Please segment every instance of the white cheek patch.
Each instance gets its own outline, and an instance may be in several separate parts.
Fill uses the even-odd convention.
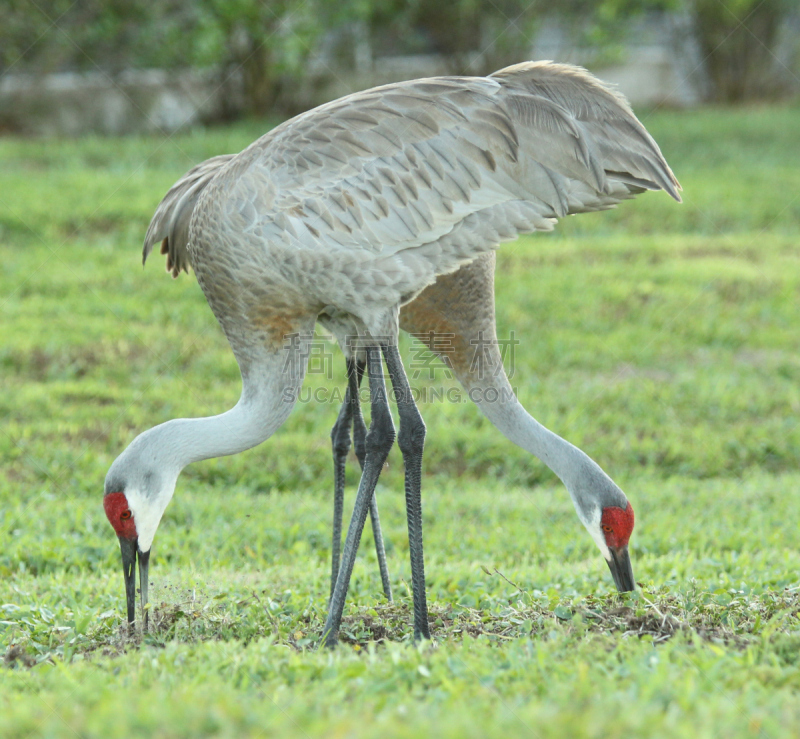
[[[133,517],[138,539],[138,547],[140,551],[146,552],[150,549],[161,518],[168,502],[168,497],[161,506],[161,498],[148,498],[144,496],[137,490],[130,489],[125,492],[126,498]]]
[[[611,553],[606,543],[604,535],[601,526],[601,511],[599,507],[595,507],[592,512],[591,517],[587,519],[581,516],[579,511],[579,517],[589,533],[597,545],[606,561],[610,562],[612,558]]]

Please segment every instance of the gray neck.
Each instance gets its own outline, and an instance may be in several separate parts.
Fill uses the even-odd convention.
[[[236,405],[224,413],[210,417],[174,419],[154,427],[138,436],[126,451],[134,455],[152,459],[156,466],[174,470],[176,475],[188,464],[205,459],[235,454],[260,444],[272,435],[285,421],[292,409],[303,379],[305,361],[291,363],[287,370],[286,351],[263,353],[258,364],[243,370],[243,392]]]
[[[476,402],[485,416],[511,441],[540,459],[570,488],[584,475],[587,466],[597,466],[584,452],[548,429],[534,419],[515,398],[513,402],[496,402],[480,401]]]
[[[565,484],[582,519],[590,516],[597,506],[626,500],[624,494],[595,461],[582,451],[535,420],[518,401],[504,374],[480,385],[473,384],[472,389],[481,391],[475,394],[475,402],[487,418],[511,441],[537,457],[551,469]],[[500,396],[494,403],[485,399],[485,391],[490,386]]]

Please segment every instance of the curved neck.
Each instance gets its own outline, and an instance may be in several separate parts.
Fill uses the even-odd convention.
[[[224,413],[210,417],[175,419],[162,424],[163,433],[173,446],[181,468],[193,462],[218,457],[232,455],[254,447],[267,439],[281,426],[288,416],[294,403],[280,400],[280,393],[263,392],[249,392],[245,389],[236,405]]]
[[[299,346],[270,351],[263,350],[242,369],[243,390],[240,399],[232,409],[218,415],[206,417],[173,419],[150,429],[139,436],[130,446],[140,453],[152,455],[177,472],[190,463],[211,458],[235,454],[260,444],[272,435],[283,423],[291,412],[303,381],[308,353]]]
[[[537,457],[557,475],[572,494],[581,489],[581,484],[590,473],[605,475],[600,467],[584,452],[542,425],[527,412],[515,395],[504,372],[497,376],[477,381],[470,377],[462,378],[472,399],[483,413],[506,438]]]

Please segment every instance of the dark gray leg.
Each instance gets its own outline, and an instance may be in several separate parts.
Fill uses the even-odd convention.
[[[334,497],[331,566],[331,587],[330,592],[332,596],[338,574],[340,560],[341,536],[345,479],[346,458],[351,444],[350,435],[350,428],[352,417],[352,405],[350,401],[350,391],[348,386],[345,398],[331,432],[334,468]],[[351,373],[352,360],[347,359],[347,372],[349,381]]]
[[[352,406],[353,420],[353,431],[354,451],[360,466],[363,469],[366,457],[366,445],[367,427],[363,417],[360,401]],[[357,392],[360,387],[366,368],[366,362],[355,360],[355,368],[357,387]]]
[[[412,395],[405,371],[396,345],[382,345],[400,419],[398,443],[403,456],[405,471],[405,487],[414,608],[414,639],[430,639],[425,583],[422,529],[421,492],[421,476],[423,452],[426,428]]]
[[[350,446],[350,426],[352,420],[356,455],[362,471],[365,463],[366,449],[365,443],[367,432],[360,405],[359,390],[366,363],[347,358],[348,386],[343,404],[331,433],[334,464],[334,501],[331,576],[331,597],[334,590],[340,566],[341,531],[342,525],[346,459]],[[388,602],[393,601],[376,497],[374,495],[370,504],[370,515],[383,590]]]
[[[331,599],[323,636],[325,645],[331,647],[336,645],[346,596],[360,539],[378,478],[395,438],[395,432],[386,395],[380,351],[377,347],[367,347],[367,366],[370,388],[372,415],[371,425],[365,441],[365,462],[356,498],[353,515],[348,531],[336,584]]]
[[[352,412],[353,418],[353,432],[355,453],[363,473],[366,457],[366,444],[367,428],[363,418],[358,390],[365,370],[365,363],[357,360],[356,365],[357,384],[356,390],[351,392],[351,397],[355,399]],[[382,534],[378,509],[377,497],[373,495],[370,505],[370,516],[383,591],[388,601],[392,603],[393,599],[387,564],[384,542]]]

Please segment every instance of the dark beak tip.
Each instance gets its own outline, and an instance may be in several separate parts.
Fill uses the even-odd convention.
[[[636,584],[633,573],[627,545],[622,547],[610,549],[611,559],[607,562],[619,592],[631,592],[635,590]]]
[[[138,549],[138,544],[136,539],[131,539],[119,536],[119,541],[123,568],[123,572],[126,595],[126,599],[127,621],[129,629],[134,625],[135,621],[136,577],[136,565]],[[140,570],[141,568],[141,557],[140,559]]]

